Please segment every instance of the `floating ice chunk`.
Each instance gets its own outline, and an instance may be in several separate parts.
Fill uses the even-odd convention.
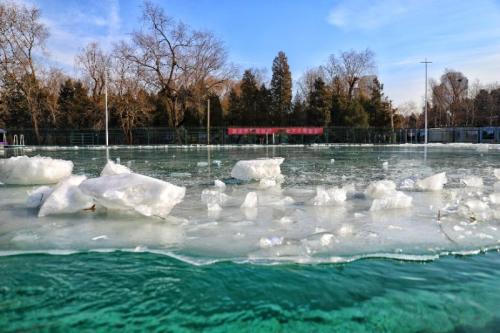
[[[26,201],[26,206],[30,208],[36,208],[40,207],[45,200],[52,192],[52,188],[48,186],[41,186],[30,192],[27,194],[29,195]]]
[[[284,224],[288,224],[293,223],[293,219],[291,217],[287,216],[282,216],[284,217],[280,218],[279,223]]]
[[[465,206],[469,208],[471,211],[475,212],[479,212],[484,211],[489,209],[489,207],[487,203],[477,199],[470,199],[465,202]]]
[[[276,186],[276,181],[273,179],[263,178],[265,179],[261,179],[259,183],[259,188],[262,189],[267,189]]]
[[[382,198],[374,199],[370,208],[371,211],[375,211],[391,209],[398,209],[411,207],[412,201],[413,198],[407,195],[400,191],[394,191],[394,192]]]
[[[192,176],[191,173],[185,172],[174,172],[169,174],[171,175],[169,176],[176,178],[188,178]]]
[[[71,176],[63,180],[56,185],[51,193],[44,201],[40,208],[38,215],[40,217],[57,214],[75,213],[84,209],[91,208],[94,204],[93,200],[90,196],[83,194],[78,186],[87,178],[84,176]]]
[[[423,191],[439,191],[443,189],[443,185],[447,183],[446,173],[442,172],[426,178],[421,180],[417,180],[415,183],[415,187],[420,190]]]
[[[255,208],[242,208],[242,210],[246,219],[249,220],[254,220],[257,218],[258,214],[258,208],[257,208],[253,207]]]
[[[407,178],[402,181],[400,185],[400,189],[409,190],[413,189],[415,185],[415,181],[413,179],[409,178]]]
[[[107,176],[121,174],[130,174],[131,170],[125,166],[120,164],[117,164],[110,160],[108,160],[100,175],[103,176]]]
[[[254,208],[257,206],[258,200],[257,193],[255,192],[249,192],[246,196],[244,201],[241,206],[241,208]]]
[[[378,181],[371,183],[370,183],[365,192],[366,196],[370,198],[384,198],[384,197],[393,193],[396,191],[396,185],[393,181],[387,180],[380,180],[382,181]]]
[[[221,181],[216,179],[215,181],[214,179],[214,185],[220,192],[224,192],[226,188],[226,187],[225,183]]]
[[[500,179],[500,169],[494,169],[494,174],[497,179]]]
[[[207,206],[207,210],[213,212],[218,212],[222,210],[221,206],[219,204],[215,203],[208,203]]]
[[[197,167],[206,167],[208,166],[208,162],[201,161],[203,162],[197,162]]]
[[[383,171],[384,170],[388,170],[389,164],[387,161],[384,161],[382,164]]]
[[[333,164],[335,163],[335,159],[331,158],[333,159],[330,159],[330,163]]]
[[[79,187],[86,194],[94,198],[95,202],[111,210],[132,210],[145,216],[158,216],[164,218],[168,215],[175,205],[181,202],[185,194],[185,187],[179,187],[161,180],[138,174],[132,173],[130,174],[122,174],[89,179],[82,182]]]
[[[328,189],[323,188],[325,187],[317,187],[316,192],[316,196],[312,200],[313,205],[317,206],[328,205],[336,205],[343,204],[346,200],[347,197],[346,190],[347,189],[335,187]]]
[[[286,196],[277,200],[272,200],[268,202],[267,203],[266,201],[267,205],[280,206],[284,206],[293,204],[295,201],[292,197],[288,196]]]
[[[489,195],[489,199],[491,203],[496,205],[500,204],[500,193],[493,193]]]
[[[326,233],[321,236],[320,241],[322,246],[327,246],[331,244],[332,240],[334,240],[334,235],[330,233]]]
[[[37,185],[54,184],[58,182],[62,179],[70,176],[73,168],[73,162],[59,159],[53,159],[49,157],[42,157],[38,156],[34,157],[20,156],[0,160],[0,181],[6,184],[29,185]]]
[[[220,167],[222,163],[220,160],[214,160],[213,159],[212,164],[218,167]]]
[[[231,172],[231,176],[238,179],[247,181],[252,179],[257,180],[266,178],[270,179],[281,180],[283,177],[281,173],[280,166],[283,162],[285,158],[273,158],[269,159],[243,160],[237,162],[233,168]]]
[[[461,182],[465,184],[466,186],[471,187],[482,187],[483,185],[483,181],[481,177],[475,176],[470,176],[463,179],[461,179]]]
[[[277,246],[282,245],[284,239],[283,237],[273,236],[271,237],[264,237],[260,238],[259,242],[259,246],[262,248],[270,248],[274,246]]]
[[[495,214],[490,208],[487,203],[477,199],[468,199],[463,205],[459,207],[459,214],[467,218],[470,218],[474,220],[488,220]]]
[[[338,233],[340,236],[345,237],[353,234],[354,231],[352,225],[346,224],[344,224],[339,228]]]
[[[207,206],[214,205],[222,205],[228,201],[229,197],[224,193],[220,191],[216,190],[203,189],[201,196],[201,199],[203,203],[207,204]]]
[[[347,184],[342,187],[342,188],[346,193],[346,197],[348,198],[352,198],[356,194],[356,190],[355,185],[351,183],[352,184]]]

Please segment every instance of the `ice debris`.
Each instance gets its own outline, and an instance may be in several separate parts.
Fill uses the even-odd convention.
[[[320,186],[316,188],[316,196],[312,200],[313,205],[317,206],[328,205],[337,205],[345,203],[347,197],[346,190],[343,188],[334,187],[329,189],[325,189],[325,188]]]
[[[500,204],[500,193],[493,193],[489,195],[489,199],[492,204],[496,205]]]
[[[225,183],[217,179],[215,180],[214,181],[214,185],[220,192],[224,192],[226,188],[226,187]]]
[[[389,164],[387,161],[384,161],[382,164],[383,171],[384,170],[388,170]]]
[[[94,205],[93,200],[90,196],[84,194],[78,186],[87,178],[84,176],[70,176],[57,184],[52,191],[43,202],[38,213],[38,217],[57,214],[74,213],[90,208]]]
[[[481,177],[475,176],[470,176],[463,179],[461,179],[461,182],[465,184],[468,187],[482,187],[483,185],[483,181]]]
[[[52,188],[48,186],[44,185],[35,189],[32,191],[28,192],[28,197],[26,201],[26,206],[30,208],[37,208],[41,206],[43,202],[52,192]]]
[[[41,185],[58,183],[62,179],[71,175],[73,168],[73,162],[59,159],[53,159],[49,157],[44,157],[36,156],[34,157],[20,156],[0,160],[0,181],[6,184],[27,185]]]
[[[285,158],[272,158],[268,159],[244,160],[238,161],[233,168],[230,175],[234,178],[246,181],[253,180],[260,180],[265,178],[277,180],[282,180],[283,178],[281,173],[280,166],[283,162]]]
[[[112,162],[114,161],[108,160],[100,175],[103,176],[107,176],[121,174],[130,174],[132,171],[130,169],[123,165]]]
[[[396,184],[392,181],[386,180],[382,180],[371,183],[367,188],[365,192],[366,196],[374,199],[370,208],[371,211],[377,211],[381,210],[394,209],[407,208],[411,206],[412,202],[412,197],[409,196],[400,191],[396,191]]]
[[[254,208],[256,207],[258,203],[258,199],[257,194],[256,192],[248,192],[246,196],[244,202],[242,203],[241,208]]]
[[[265,179],[261,179],[259,183],[259,188],[262,189],[267,189],[276,186],[277,182],[273,179],[263,178]]]
[[[202,202],[206,204],[208,209],[211,210],[217,209],[218,210],[220,209],[220,205],[222,205],[228,201],[229,197],[224,193],[220,191],[207,189],[202,190],[201,198]],[[215,207],[216,204],[219,208]]]
[[[262,248],[270,248],[276,246],[282,245],[283,243],[284,238],[279,236],[274,236],[270,237],[264,237],[260,238],[259,242],[259,246]]]
[[[387,180],[380,180],[382,181],[378,181],[371,183],[370,183],[365,192],[365,194],[367,197],[375,199],[376,198],[382,198],[388,195],[393,193],[396,189],[396,185],[393,181]]]
[[[164,218],[168,215],[175,205],[181,202],[185,194],[185,187],[179,187],[161,180],[138,174],[133,173],[129,174],[120,174],[89,179],[82,182],[79,186],[83,193],[93,198],[95,202],[111,210],[131,210],[136,212],[145,216],[158,216]]]
[[[396,191],[389,193],[386,197],[374,199],[370,208],[371,211],[377,211],[391,209],[396,209],[407,208],[411,207],[413,198],[407,195],[400,191]]]
[[[494,169],[494,174],[497,179],[500,179],[500,169]]]
[[[444,184],[448,183],[447,182],[446,173],[442,172],[426,178],[421,180],[417,180],[415,183],[415,187],[419,190],[424,191],[439,191],[443,189]]]

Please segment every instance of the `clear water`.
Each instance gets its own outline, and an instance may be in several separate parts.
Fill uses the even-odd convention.
[[[151,219],[123,213],[88,212],[69,216],[36,218],[36,210],[26,209],[24,202],[31,187],[0,186],[0,331],[59,331],[78,330],[101,331],[143,330],[162,331],[336,331],[461,332],[474,331],[495,332],[500,326],[500,258],[496,250],[500,237],[496,206],[490,204],[490,215],[470,217],[459,211],[468,199],[482,200],[495,190],[494,168],[499,166],[500,152],[493,146],[430,147],[425,154],[422,147],[406,146],[337,147],[218,148],[207,153],[205,148],[113,149],[110,154],[135,171],[187,187],[186,199],[175,208],[167,220]],[[444,190],[437,193],[404,191],[414,199],[410,209],[369,212],[370,202],[362,193],[373,180],[390,179],[399,184],[406,178],[416,179],[446,170],[449,181]],[[281,169],[286,179],[280,188],[261,190],[256,183],[240,183],[228,178],[236,160],[274,156],[286,157]],[[105,152],[101,150],[68,149],[64,150],[32,150],[27,155],[42,155],[72,160],[75,164],[74,173],[97,177],[105,162]],[[350,183],[355,184],[356,192],[343,206],[317,207],[310,203],[317,186],[340,186]],[[220,214],[209,213],[200,198],[202,190],[211,187],[214,179],[225,179],[230,199]],[[260,201],[256,211],[243,211],[239,206],[249,191],[258,191]],[[460,181],[470,175],[481,176],[485,184],[484,188],[467,188]],[[263,246],[262,240],[281,240],[273,246]],[[320,241],[325,234],[332,234],[329,244]],[[210,167],[198,167],[197,162],[209,160]],[[294,202],[279,202],[286,196],[293,198]],[[389,166],[386,171],[381,165],[386,160]]]

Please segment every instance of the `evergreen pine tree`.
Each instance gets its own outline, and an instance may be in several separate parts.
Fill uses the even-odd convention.
[[[289,113],[290,113],[292,104],[292,79],[287,58],[284,52],[280,51],[273,61],[272,69],[271,92],[273,107],[273,114],[274,124],[284,126]]]
[[[272,97],[271,92],[263,83],[258,91],[257,98],[257,105],[256,126],[270,126],[272,123],[271,115],[272,111]]]
[[[228,122],[230,126],[242,125],[241,120],[241,105],[240,98],[234,88],[232,88],[229,93],[227,111]]]
[[[243,75],[240,88],[241,88],[240,102],[241,112],[240,124],[248,126],[255,126],[257,118],[257,100],[259,91],[257,86],[257,82],[255,76],[251,70],[246,70]]]
[[[307,121],[308,125],[317,126],[327,126],[330,121],[330,104],[328,91],[324,82],[322,78],[319,77],[315,79],[313,87],[310,92],[308,98]]]
[[[345,122],[346,126],[352,127],[356,127],[365,128],[369,127],[369,116],[365,111],[361,103],[358,100],[354,99],[349,103],[345,118]]]

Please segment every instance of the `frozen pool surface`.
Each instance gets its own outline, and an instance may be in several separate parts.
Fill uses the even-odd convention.
[[[319,146],[246,147],[153,147],[115,148],[110,151],[112,158],[136,173],[155,178],[186,188],[185,197],[172,210],[166,218],[148,217],[132,212],[101,210],[87,210],[69,214],[38,217],[38,209],[28,207],[26,201],[29,193],[39,186],[0,185],[0,253],[41,252],[64,253],[92,250],[105,251],[117,249],[163,253],[196,263],[207,263],[219,260],[247,261],[269,263],[288,261],[305,263],[349,261],[365,257],[384,257],[408,260],[431,260],[443,254],[454,253],[468,254],[495,248],[500,244],[500,185],[494,171],[500,166],[500,150],[494,145],[432,145],[424,152],[423,146]],[[29,149],[27,156],[43,156],[73,161],[73,174],[91,178],[100,176],[105,164],[105,151],[101,149]],[[253,169],[254,176],[247,178],[232,170],[236,163],[241,160],[284,157],[280,168],[282,177],[277,177],[276,170],[261,179],[257,175],[267,175],[262,169]]]

